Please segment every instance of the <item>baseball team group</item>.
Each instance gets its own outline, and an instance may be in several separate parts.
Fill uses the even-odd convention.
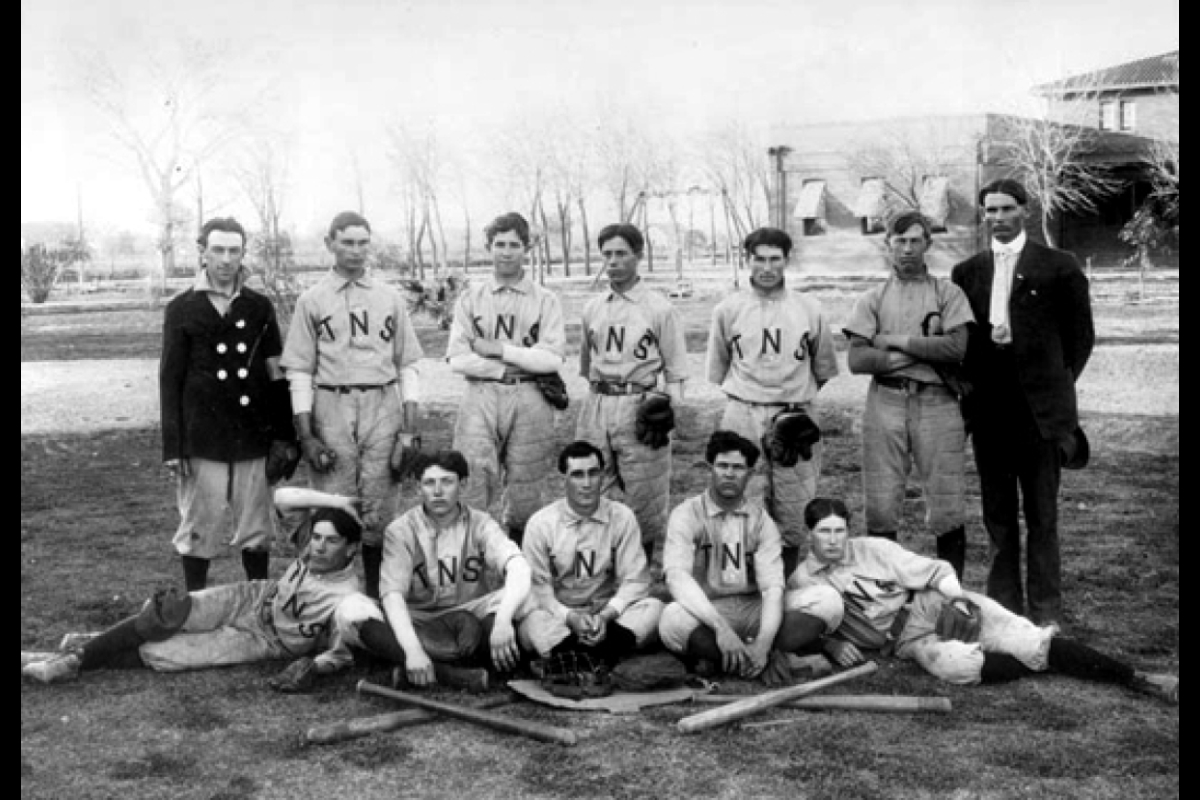
[[[910,660],[940,680],[961,685],[1003,682],[1048,671],[1113,684],[1178,704],[1178,676],[1148,673],[1064,634],[1058,507],[1061,471],[1086,465],[1089,445],[1079,425],[1075,387],[1095,342],[1087,279],[1074,256],[1027,237],[1027,193],[1019,182],[1000,178],[977,195],[991,245],[938,278],[925,264],[934,228],[917,210],[899,213],[887,222],[888,274],[858,297],[843,328],[850,372],[872,375],[861,420],[862,536],[844,499],[819,495],[823,448],[816,400],[839,370],[830,320],[820,301],[788,277],[793,241],[783,229],[759,228],[741,242],[750,285],[721,299],[712,311],[703,375],[726,399],[704,448],[708,485],[700,494],[671,502],[672,443],[690,379],[683,324],[674,303],[639,276],[645,236],[631,223],[609,224],[596,237],[608,282],[581,309],[579,366],[587,393],[570,398],[561,375],[568,345],[561,299],[529,275],[530,227],[518,213],[501,214],[484,229],[492,272],[468,282],[457,300],[444,359],[463,381],[450,448],[422,446],[421,350],[403,293],[370,273],[371,224],[355,211],[334,216],[325,239],[334,266],[298,298],[285,337],[269,297],[246,285],[246,230],[232,217],[208,220],[198,238],[201,270],[165,308],[160,376],[163,460],[174,476],[180,521],[173,538],[185,585],[156,591],[138,613],[99,633],[68,634],[55,652],[22,653],[22,675],[47,684],[76,678],[85,671],[125,666],[174,671],[269,660],[289,662],[270,682],[281,691],[298,692],[362,659],[390,667],[393,686],[477,685],[541,671],[564,657],[608,670],[643,653],[671,654],[690,672],[787,685],[797,656],[823,655],[839,669],[884,656]],[[965,590],[967,437],[979,475],[982,520],[990,540],[985,592]],[[936,540],[936,558],[917,554],[896,541],[910,480],[920,485],[925,528]],[[238,551],[246,580],[208,586],[211,559]],[[286,536],[297,554],[278,578],[269,577],[271,544]],[[569,403],[578,404],[570,443],[562,447],[557,425]],[[420,502],[402,510],[402,486],[411,481]],[[556,468],[564,496],[548,497]],[[302,461],[308,485],[290,482]]]

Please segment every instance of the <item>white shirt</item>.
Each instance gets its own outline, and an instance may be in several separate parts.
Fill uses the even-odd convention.
[[[992,325],[992,340],[998,344],[1010,344],[1012,340],[1009,318],[1008,307],[1013,277],[1013,271],[1027,240],[1026,233],[1022,231],[1012,241],[1006,244],[993,239],[991,245],[995,264],[989,313],[989,320]]]

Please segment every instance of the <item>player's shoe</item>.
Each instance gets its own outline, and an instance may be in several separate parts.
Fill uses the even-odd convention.
[[[77,650],[90,641],[98,637],[101,632],[71,632],[64,635],[59,644],[58,649],[61,651],[68,651]]]
[[[22,675],[46,684],[62,682],[77,679],[80,670],[81,662],[80,657],[73,653],[61,653],[47,660],[35,662],[22,667]]]
[[[435,676],[438,684],[444,687],[462,689],[474,694],[487,692],[489,684],[489,678],[487,670],[483,668],[470,668],[454,666],[440,662],[434,662]],[[398,689],[406,689],[411,688],[404,667],[398,666],[392,669],[391,682],[392,687]]]
[[[49,660],[61,654],[57,652],[31,651],[22,651],[21,656],[21,664],[22,668],[33,663]]]
[[[1134,675],[1131,687],[1138,691],[1156,697],[1165,702],[1175,705],[1179,705],[1179,677],[1165,674],[1154,674],[1137,671]]]

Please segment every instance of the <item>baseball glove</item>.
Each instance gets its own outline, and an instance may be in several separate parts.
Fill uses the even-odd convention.
[[[289,664],[283,671],[268,680],[268,684],[272,689],[284,693],[303,693],[309,691],[315,683],[317,672],[314,659],[306,656],[297,659]]]
[[[685,685],[688,676],[686,667],[682,661],[669,652],[662,652],[633,656],[617,664],[611,671],[611,680],[616,687],[624,691],[641,692],[675,688]]]
[[[537,375],[537,384],[541,392],[548,402],[557,410],[565,410],[569,404],[569,397],[565,383],[558,372]]]
[[[400,483],[410,476],[416,477],[415,472],[417,468],[421,452],[421,438],[413,435],[410,446],[406,446],[398,435],[389,458],[389,467],[394,482]]]
[[[801,410],[782,412],[775,417],[771,430],[767,438],[767,448],[773,462],[785,467],[793,467],[801,459],[807,461],[812,458],[812,448],[821,438],[820,429],[808,414]]]
[[[576,700],[608,696],[613,692],[614,686],[610,672],[604,664],[594,661],[585,653],[567,651],[536,662],[533,666],[535,674],[539,675],[539,681],[543,688],[556,696]]]
[[[675,428],[675,419],[669,396],[662,394],[648,394],[637,409],[635,432],[639,441],[654,449],[659,449],[670,443],[670,432]]]
[[[266,460],[266,476],[269,484],[274,484],[282,480],[290,479],[294,473],[301,459],[301,450],[295,442],[276,440],[271,442],[270,448]]]
[[[943,640],[958,640],[969,644],[979,641],[981,622],[980,609],[976,603],[964,597],[944,603],[935,626],[935,633]]]
[[[849,642],[859,648],[878,650],[884,649],[888,642],[888,638],[886,634],[878,630],[865,615],[850,603],[846,603],[842,622],[835,632],[835,636]]]

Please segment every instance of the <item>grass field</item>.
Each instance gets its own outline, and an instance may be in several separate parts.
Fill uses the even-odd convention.
[[[357,680],[383,678],[366,665],[328,681],[310,696],[275,695],[264,683],[280,663],[174,675],[118,670],[87,675],[81,682],[51,687],[21,684],[21,796],[29,798],[528,798],[954,798],[1162,798],[1179,796],[1179,711],[1125,690],[1047,675],[993,689],[943,686],[909,663],[888,661],[874,674],[843,685],[836,693],[945,696],[954,704],[950,715],[767,711],[760,719],[796,719],[793,724],[754,729],[731,726],[693,735],[678,733],[674,723],[700,708],[674,705],[625,716],[548,709],[523,700],[501,712],[575,730],[581,743],[569,749],[447,720],[335,745],[301,748],[297,736],[311,725],[394,710],[387,701],[355,694]],[[172,487],[162,477],[157,429],[147,426],[64,434],[21,434],[21,649],[51,649],[65,631],[99,629],[134,611],[155,587],[180,581],[168,540],[176,519]],[[1068,633],[1149,670],[1179,673],[1179,453],[1112,452],[1080,472],[1065,473],[1061,499]],[[155,318],[114,314],[80,315],[78,325],[36,316],[22,320],[22,359],[157,355]],[[827,448],[821,491],[846,496],[855,512],[862,508],[855,407],[851,404],[824,407],[822,421]],[[683,408],[671,487],[674,499],[698,492],[704,485],[702,446],[720,408],[699,402]],[[1178,327],[1132,304],[1097,305],[1102,335],[1126,341],[1178,342]],[[968,528],[967,588],[982,588],[987,539],[977,519]],[[454,398],[428,404],[428,444],[449,444]],[[902,542],[929,554],[934,544],[919,530],[920,494],[912,491]],[[687,310],[690,350],[696,349],[712,297],[699,297]],[[242,576],[236,558],[215,562],[211,579],[230,582]],[[969,504],[978,508],[977,479],[968,461]],[[558,435],[569,440],[575,406],[560,419]],[[468,696],[438,690],[429,696],[469,704]],[[281,573],[288,553],[280,547],[271,572]],[[1155,425],[1157,417],[1134,417],[1138,424]]]

